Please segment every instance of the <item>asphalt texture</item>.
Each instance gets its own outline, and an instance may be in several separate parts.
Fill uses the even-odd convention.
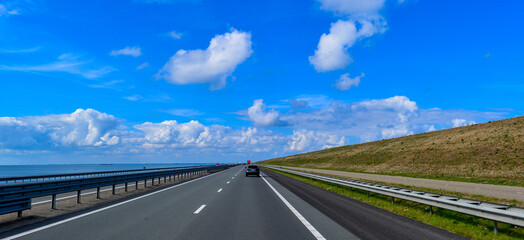
[[[376,207],[318,187],[306,183],[268,170],[262,169],[264,173],[318,210],[361,239],[388,239],[417,240],[424,239],[428,240],[432,239],[436,240],[453,239],[468,239],[463,237],[435,227],[392,213]]]
[[[239,166],[224,171],[172,186],[147,194],[62,217],[49,219],[40,223],[0,234],[0,238],[33,239],[317,239],[304,224],[273,191],[263,179],[267,180],[320,234],[327,239],[358,239],[357,237],[303,200],[264,174],[260,177],[244,177],[244,166]]]

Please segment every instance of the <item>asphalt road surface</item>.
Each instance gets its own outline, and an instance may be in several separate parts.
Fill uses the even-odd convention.
[[[0,238],[13,239],[325,239],[367,239],[367,236],[358,231],[353,232],[346,224],[331,213],[326,214],[324,209],[319,210],[309,203],[288,190],[272,178],[263,173],[261,177],[244,177],[244,166],[239,166],[227,170],[164,188],[154,192],[63,217],[50,219],[37,224],[31,225],[12,231],[0,234]],[[442,230],[415,222],[414,228],[419,229],[413,236],[423,239],[448,239],[458,237]],[[270,174],[286,185],[298,184],[287,179]],[[383,226],[368,225],[369,221],[354,227],[370,229]],[[402,222],[406,219],[391,213],[390,218]],[[387,228],[387,231],[401,232],[407,229]],[[296,185],[300,191],[304,192],[303,186]],[[396,239],[381,234],[386,239]],[[414,224],[408,218],[406,224]],[[392,234],[390,236],[396,237],[404,235]],[[343,214],[351,214],[351,209]]]

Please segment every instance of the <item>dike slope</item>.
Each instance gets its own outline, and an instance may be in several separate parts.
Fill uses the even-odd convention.
[[[426,133],[391,139],[340,147],[296,155],[272,159],[260,162],[262,164],[324,169],[417,177],[496,184],[524,186],[524,117],[516,117],[514,118]]]

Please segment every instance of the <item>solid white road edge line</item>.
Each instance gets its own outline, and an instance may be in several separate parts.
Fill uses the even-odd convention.
[[[325,239],[307,220],[289,203],[272,185],[265,179],[264,175],[262,178],[267,184],[275,193],[284,203],[294,214],[303,224],[314,236],[316,239],[321,240],[325,240]]]
[[[202,211],[206,206],[207,205],[203,205],[201,206],[193,213],[196,214],[200,213],[200,211]]]
[[[87,216],[100,212],[134,201],[153,195],[187,184],[196,181],[209,177],[222,172],[218,172],[212,174],[195,179],[185,182],[181,183],[177,185],[166,188],[144,195],[112,205],[99,209],[86,213],[79,215],[66,219],[53,223],[40,227],[24,232],[7,237],[1,240],[10,240],[25,236],[30,234],[50,228],[59,225],[81,218]]]

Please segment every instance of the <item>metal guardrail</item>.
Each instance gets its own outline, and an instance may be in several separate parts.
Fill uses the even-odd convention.
[[[352,180],[292,170],[274,167],[264,166],[264,167],[301,176],[345,186],[388,196],[392,197],[392,202],[397,198],[428,205],[430,206],[430,213],[432,213],[432,206],[450,210],[495,221],[494,222],[494,227],[495,235],[497,232],[497,222],[501,222],[511,224],[517,226],[524,227],[524,208],[515,207],[513,206],[487,202],[447,195],[402,188],[357,180]]]
[[[8,177],[4,177],[0,178],[0,184],[24,182],[55,180],[73,178],[80,178],[96,176],[109,175],[120,174],[124,174],[136,172],[155,171],[163,170],[178,169],[194,167],[194,166],[185,167],[171,167],[161,168],[143,169],[121,170],[109,171],[87,172],[71,173],[61,174],[39,175],[24,176]]]
[[[77,191],[77,201],[79,204],[82,190],[97,188],[97,198],[100,198],[100,187],[112,186],[113,194],[115,194],[115,188],[117,184],[125,184],[125,191],[127,192],[129,182],[135,182],[135,189],[138,189],[138,182],[144,180],[144,186],[146,186],[148,178],[152,180],[152,185],[157,177],[159,185],[162,177],[165,183],[168,176],[170,182],[172,175],[176,180],[176,177],[187,176],[192,176],[206,172],[226,169],[232,165],[225,165],[215,166],[207,166],[189,167],[177,169],[150,170],[145,172],[103,176],[65,179],[34,182],[23,182],[4,184],[0,185],[0,214],[17,212],[20,218],[23,210],[31,209],[31,199],[33,198],[52,195],[52,208],[56,210],[56,195],[58,194]]]

